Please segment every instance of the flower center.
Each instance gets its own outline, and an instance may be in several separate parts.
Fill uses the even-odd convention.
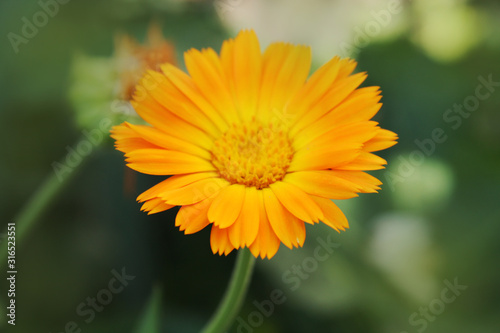
[[[212,150],[212,163],[218,170],[221,176],[232,183],[242,184],[249,187],[264,188],[275,182],[280,180],[284,177],[293,157],[293,149],[286,133],[282,127],[271,124],[263,124],[254,120],[244,124],[235,124],[216,141]]]

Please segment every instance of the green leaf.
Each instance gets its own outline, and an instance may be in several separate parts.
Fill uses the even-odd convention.
[[[160,286],[156,285],[153,289],[152,293],[148,302],[142,314],[136,329],[135,332],[138,333],[160,333],[161,302],[162,294],[162,289]]]

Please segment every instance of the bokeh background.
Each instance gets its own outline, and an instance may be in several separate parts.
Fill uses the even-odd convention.
[[[399,144],[380,154],[389,161],[388,169],[372,172],[384,182],[382,191],[339,203],[350,221],[350,229],[339,234],[325,226],[308,227],[305,247],[291,251],[283,247],[272,260],[259,260],[243,310],[230,332],[362,332],[366,333],[465,332],[497,333],[500,329],[500,241],[500,3],[495,0],[356,0],[271,0],[236,0],[198,1],[164,0],[59,1],[58,10],[34,35],[13,47],[12,32],[22,37],[23,17],[30,21],[48,0],[1,0],[0,5],[0,141],[3,147],[0,162],[0,225],[3,231],[46,178],[54,175],[53,163],[65,159],[68,146],[74,148],[82,134],[71,92],[77,80],[85,80],[85,75],[75,73],[75,64],[81,55],[103,59],[112,57],[116,32],[125,32],[143,42],[152,19],[160,23],[164,34],[175,46],[181,68],[183,52],[192,47],[213,47],[218,51],[223,40],[234,36],[240,28],[253,28],[264,46],[275,40],[312,45],[315,69],[336,54],[357,58],[360,70],[369,74],[366,84],[381,86],[384,105],[377,117],[382,126],[400,134]],[[5,312],[0,319],[0,332],[65,332],[66,323],[73,321],[82,332],[138,332],[152,294],[155,289],[161,332],[198,332],[213,312],[224,291],[234,263],[234,253],[226,257],[212,256],[209,244],[209,229],[186,237],[174,227],[175,210],[149,216],[141,212],[134,198],[161,178],[126,171],[121,153],[114,151],[109,140],[72,172],[69,181],[17,247],[17,326],[7,326]],[[114,270],[121,272],[122,268],[135,278],[88,322],[77,311],[78,305],[107,287]],[[328,239],[337,245],[325,261],[314,260],[315,249]],[[266,304],[275,289],[283,294],[271,313],[260,310],[256,303]],[[0,307],[5,310],[7,282],[1,278]],[[445,292],[449,285],[460,284],[459,290]],[[99,83],[93,83],[94,91],[100,91]],[[483,98],[475,98],[478,88]]]

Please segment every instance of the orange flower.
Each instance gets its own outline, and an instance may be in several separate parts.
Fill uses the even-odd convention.
[[[144,46],[128,35],[117,35],[115,42],[115,57],[120,77],[120,85],[118,88],[119,97],[124,100],[131,100],[137,83],[143,75],[146,70],[151,70],[160,71],[160,64],[168,63],[176,64],[175,55],[175,50],[172,44],[164,38],[159,24],[152,23],[148,31],[148,39]]]
[[[212,49],[190,50],[185,53],[185,62],[189,75],[169,63],[162,66],[162,73],[149,71],[138,86],[132,103],[138,114],[152,126],[140,126],[127,123],[114,127],[111,135],[116,141],[116,148],[124,153],[129,167],[140,172],[153,175],[173,175],[137,197],[149,215],[181,205],[175,224],[188,235],[211,225],[211,246],[214,253],[227,254],[234,249],[248,247],[255,256],[273,258],[281,243],[290,248],[302,246],[305,240],[305,223],[314,224],[320,221],[338,231],[349,227],[345,216],[331,200],[354,198],[359,193],[376,193],[382,182],[363,171],[381,169],[386,161],[372,153],[396,144],[397,134],[379,127],[377,122],[369,120],[381,109],[379,87],[358,88],[366,77],[365,73],[352,74],[356,61],[335,57],[309,77],[311,55],[309,47],[274,42],[262,53],[254,31],[241,31],[236,38],[225,41],[219,55]]]

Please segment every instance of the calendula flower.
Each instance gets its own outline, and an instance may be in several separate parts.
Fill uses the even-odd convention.
[[[234,249],[248,247],[254,256],[272,258],[282,243],[289,248],[302,246],[305,240],[305,223],[313,224],[322,222],[338,231],[348,228],[347,219],[331,199],[346,199],[356,197],[358,193],[377,192],[382,182],[363,171],[381,169],[386,161],[372,153],[396,144],[397,134],[380,128],[377,122],[370,120],[381,108],[379,87],[358,88],[366,77],[365,73],[352,74],[356,66],[356,61],[335,57],[310,76],[311,54],[309,47],[274,42],[262,54],[257,37],[253,31],[241,31],[236,38],[224,42],[219,56],[213,49],[189,50],[184,54],[188,74],[170,64],[162,65],[162,73],[149,71],[138,85],[132,103],[137,112],[150,126],[123,123],[112,130],[117,149],[124,152],[129,167],[145,174],[172,176],[141,194],[137,199],[150,214],[181,206],[174,224],[188,235],[211,225],[211,246],[214,253],[227,254]]]
[[[175,50],[172,44],[165,39],[160,27],[157,23],[152,23],[149,29],[146,43],[141,44],[129,35],[125,34],[117,35],[115,42],[115,58],[119,79],[117,83],[117,93],[120,98],[124,100],[131,100],[137,83],[142,77],[146,70],[151,70],[160,71],[160,64],[168,63],[176,64],[175,54]]]
[[[147,70],[155,70],[160,71],[159,64],[169,63],[176,64],[175,50],[172,44],[164,38],[159,25],[153,22],[148,29],[147,39],[144,43],[140,43],[127,34],[117,34],[115,38],[114,53],[111,57],[96,57],[79,54],[75,57],[72,67],[72,81],[70,89],[70,100],[76,112],[76,121],[80,127],[89,130],[99,129],[104,118],[112,124],[118,124],[126,120],[138,119],[137,115],[129,103],[131,99],[136,86]]]

